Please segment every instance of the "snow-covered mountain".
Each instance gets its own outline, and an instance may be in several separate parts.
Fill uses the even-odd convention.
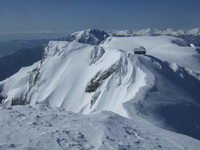
[[[187,35],[200,36],[200,29],[198,28],[193,29],[185,31],[186,30],[175,30],[171,29],[161,30],[149,28],[148,29],[136,30],[117,30],[109,31],[107,32],[115,36],[150,36],[163,35],[178,36]]]
[[[66,37],[60,39],[58,40],[65,41],[76,41],[82,43],[90,44],[94,45],[98,45],[99,44],[103,41],[108,37],[110,36],[109,34],[104,31],[102,31],[95,29],[87,29],[85,30],[76,32],[70,35],[69,35]]]
[[[194,28],[196,29],[192,29],[188,31],[187,30],[187,34],[192,35],[200,35],[200,28]]]
[[[200,111],[200,103],[199,99],[200,95],[198,91],[200,88],[200,67],[199,69],[200,56],[195,47],[189,47],[187,43],[183,40],[178,38],[166,36],[138,36],[136,37],[108,37],[98,45],[84,44],[76,42],[62,41],[51,41],[45,49],[45,58],[29,67],[23,68],[16,74],[6,80],[0,82],[0,87],[1,95],[4,99],[3,104],[8,106],[12,105],[28,103],[34,105],[39,103],[54,106],[62,107],[67,110],[84,114],[106,110],[114,112],[122,116],[133,119],[138,116],[143,117],[151,123],[164,128],[191,136],[200,140]],[[147,55],[134,55],[133,49],[139,46],[143,46],[147,51]]]
[[[42,40],[15,40],[11,41],[3,42],[0,43],[0,57],[2,56],[2,58],[0,58],[0,67],[1,72],[0,77],[0,81],[1,81],[9,77],[18,71],[19,71],[20,68],[25,67],[31,65],[41,59],[44,49],[42,45],[47,45],[50,40],[44,39]],[[54,39],[54,40],[63,41],[76,41],[82,43],[87,43],[95,45],[99,44],[108,37],[111,36],[107,33],[96,29],[87,29],[87,30],[76,32],[66,37],[58,39]]]

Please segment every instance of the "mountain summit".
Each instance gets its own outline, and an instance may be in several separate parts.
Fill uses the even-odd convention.
[[[98,45],[99,44],[103,41],[108,37],[110,36],[109,34],[104,31],[102,31],[95,29],[87,29],[82,31],[76,32],[74,33],[62,39],[62,40],[69,41],[76,41],[81,43],[85,43],[94,45]]]

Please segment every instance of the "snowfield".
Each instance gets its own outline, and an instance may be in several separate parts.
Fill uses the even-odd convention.
[[[191,47],[183,40],[178,38],[167,36],[139,36],[137,37],[109,37],[98,45],[84,44],[73,41],[51,41],[45,49],[44,58],[40,61],[29,67],[23,68],[16,74],[0,83],[0,87],[1,95],[4,99],[1,104],[10,108],[11,105],[26,104],[31,104],[30,112],[36,115],[26,117],[25,121],[28,125],[24,124],[21,126],[14,121],[12,126],[16,125],[21,130],[31,128],[30,132],[37,131],[40,138],[44,126],[44,135],[50,136],[47,139],[42,136],[42,140],[46,143],[57,140],[57,144],[44,145],[30,136],[26,139],[30,138],[41,150],[46,146],[55,149],[61,148],[65,149],[72,148],[69,141],[77,141],[73,143],[78,150],[81,146],[86,149],[187,149],[197,149],[200,145],[199,141],[190,138],[182,135],[162,130],[165,129],[184,134],[200,140],[200,95],[199,91],[200,87],[200,56],[195,47]],[[26,116],[30,106],[18,106],[11,109],[2,108],[2,114],[5,114],[4,121],[11,114],[12,110],[17,109],[20,114],[24,112]],[[55,120],[51,119],[54,109],[47,107],[48,111],[44,111],[44,105],[63,108],[74,113],[65,112],[59,117],[60,113],[57,109]],[[141,45],[147,50],[147,55],[136,55],[133,50]],[[36,120],[36,124],[33,128],[29,127],[29,122]],[[5,131],[3,136],[8,138],[11,132]],[[62,131],[65,127],[69,128],[70,132]],[[8,140],[1,143],[7,143],[7,147],[14,145],[8,145]],[[58,125],[60,127],[57,134],[56,129]],[[77,37],[81,37],[80,33],[76,33]],[[13,128],[13,133],[17,132],[17,129]],[[28,148],[22,146],[29,144],[22,144],[21,148]],[[33,110],[39,109],[38,114]],[[164,129],[160,129],[153,126],[155,125]],[[23,119],[23,115],[19,117],[19,119]],[[64,122],[65,118],[70,121]],[[50,125],[55,124],[55,128]],[[45,114],[39,115],[40,112]],[[18,123],[22,122],[18,119]],[[16,146],[21,144],[13,144]]]
[[[46,149],[65,150],[78,150],[82,149],[91,150],[95,149],[102,150],[113,150],[117,149],[122,150],[145,150],[149,149],[154,150],[181,150],[186,149],[195,150],[199,150],[200,141],[193,139],[189,137],[164,130],[156,127],[143,120],[142,118],[138,117],[132,120],[120,116],[114,113],[105,111],[98,113],[87,115],[76,114],[65,110],[61,108],[52,108],[42,105],[33,106],[28,105],[26,106],[19,106],[4,108],[6,107],[0,107],[0,125],[1,127],[0,150],[11,149],[22,150],[33,149],[42,150]]]

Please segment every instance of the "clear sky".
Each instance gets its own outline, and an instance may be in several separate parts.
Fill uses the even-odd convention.
[[[103,30],[122,29],[138,29],[151,28],[164,29],[168,28],[177,29],[188,29],[200,27],[200,0],[0,0],[0,33],[13,32],[37,32],[41,31],[64,32],[71,32],[81,30],[88,28],[95,28]]]

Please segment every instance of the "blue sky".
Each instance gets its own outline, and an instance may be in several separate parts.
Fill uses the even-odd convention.
[[[168,28],[177,29],[188,29],[200,27],[200,0],[0,0],[0,33],[15,32],[37,32],[41,31],[64,32],[72,32],[89,28],[95,28],[103,30],[122,29],[138,29],[151,28],[164,29]]]

